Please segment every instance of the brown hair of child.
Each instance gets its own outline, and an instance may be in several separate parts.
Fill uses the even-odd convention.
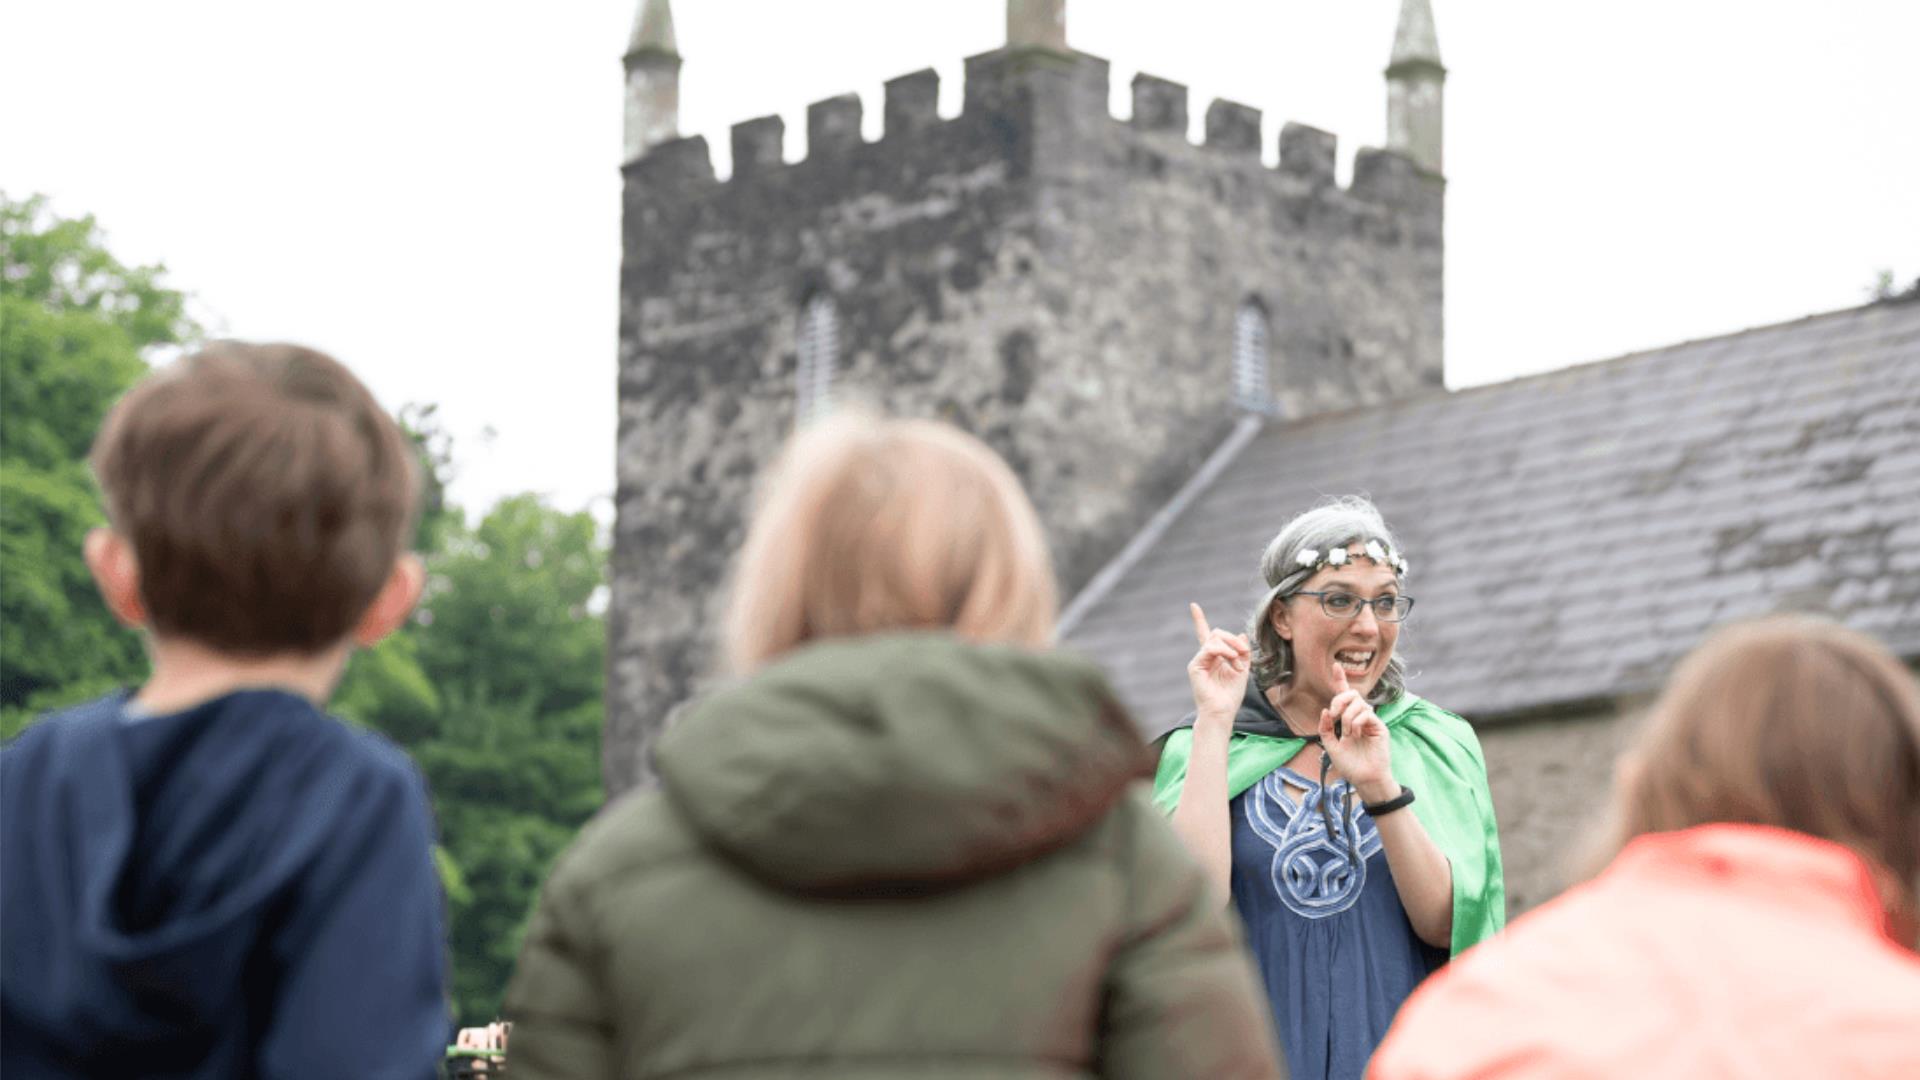
[[[1776,616],[1727,627],[1711,637],[1679,665],[1629,752],[1622,760],[1609,823],[1595,861],[1608,858],[1636,836],[1713,823],[1743,823],[1787,829],[1842,844],[1863,857],[1880,876],[1890,917],[1911,929],[1920,877],[1920,694],[1913,677],[1886,648],[1867,635],[1810,616]]]
[[[157,636],[183,638],[236,657],[321,653],[346,639],[388,579],[410,538],[420,484],[415,456],[407,438],[361,382],[336,359],[301,345],[221,341],[179,360],[137,384],[109,413],[90,454],[112,529],[129,544],[137,564],[144,619]]]

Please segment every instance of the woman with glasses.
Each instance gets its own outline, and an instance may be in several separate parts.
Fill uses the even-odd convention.
[[[1164,740],[1154,796],[1223,898],[1230,897],[1246,926],[1293,1078],[1359,1078],[1402,1002],[1428,974],[1504,925],[1504,897],[1498,841],[1481,749],[1464,720],[1408,692],[1396,645],[1414,600],[1403,591],[1409,564],[1377,510],[1363,498],[1344,498],[1299,515],[1269,543],[1260,563],[1267,590],[1242,635],[1210,627],[1197,604],[1191,610],[1200,647],[1187,668],[1196,710]]]

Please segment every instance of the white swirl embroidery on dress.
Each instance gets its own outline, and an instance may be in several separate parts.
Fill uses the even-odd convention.
[[[1291,911],[1308,918],[1323,918],[1349,909],[1358,900],[1366,880],[1366,860],[1381,848],[1381,841],[1370,816],[1356,811],[1346,827],[1351,846],[1358,854],[1358,866],[1348,860],[1349,844],[1330,834],[1319,808],[1319,785],[1281,768],[1267,775],[1256,785],[1247,804],[1248,822],[1254,833],[1274,849],[1270,876],[1276,892]],[[1341,797],[1348,787],[1343,780],[1327,788],[1328,809],[1338,823]],[[1284,792],[1288,784],[1306,789],[1300,805],[1295,805]]]

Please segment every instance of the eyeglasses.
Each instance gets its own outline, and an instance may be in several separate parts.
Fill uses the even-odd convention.
[[[1324,613],[1338,619],[1352,619],[1357,617],[1363,607],[1371,607],[1378,622],[1398,622],[1404,620],[1413,606],[1413,598],[1402,595],[1381,596],[1369,601],[1349,592],[1339,591],[1301,591],[1289,595],[1317,597]]]

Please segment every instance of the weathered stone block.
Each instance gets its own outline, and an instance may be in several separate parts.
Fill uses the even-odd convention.
[[[1224,99],[1217,99],[1209,106],[1205,122],[1207,147],[1225,152],[1258,154],[1260,147],[1260,130],[1262,114],[1259,109]]]
[[[932,69],[925,69],[887,81],[884,85],[884,138],[933,126],[939,120],[937,108],[940,83],[938,73]]]
[[[1188,125],[1188,88],[1181,84],[1143,73],[1136,75],[1132,83],[1133,124],[1140,129],[1150,131],[1174,131],[1184,135]]]
[[[1418,167],[1408,158],[1394,151],[1371,148],[1363,148],[1356,153],[1351,191],[1357,196],[1375,201],[1397,203],[1409,201],[1421,182]]]
[[[754,175],[780,167],[783,162],[784,138],[784,120],[775,114],[734,125],[731,130],[731,141],[734,176],[741,177]]]
[[[862,103],[857,94],[845,94],[811,104],[807,109],[809,153],[810,158],[843,154],[861,143]]]
[[[1334,183],[1337,143],[1336,135],[1303,124],[1288,122],[1282,127],[1279,140],[1279,159],[1281,169],[1285,172],[1305,179],[1317,185],[1330,185]]]
[[[691,136],[667,141],[653,147],[643,156],[627,164],[624,170],[632,180],[654,187],[679,187],[691,183],[713,182],[715,176],[708,145],[704,136]]]

